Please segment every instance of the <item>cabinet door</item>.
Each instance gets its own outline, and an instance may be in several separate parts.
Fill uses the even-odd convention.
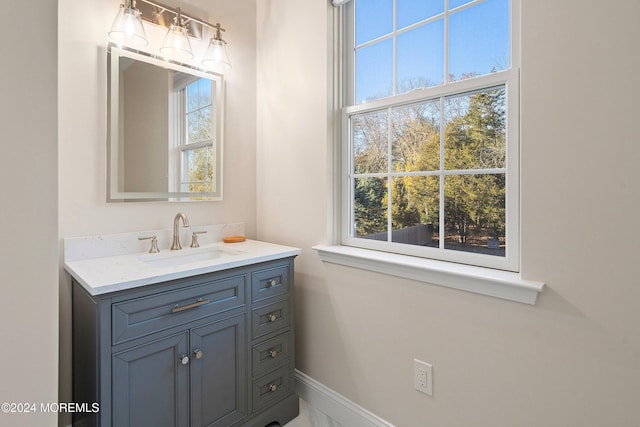
[[[179,334],[116,354],[112,356],[113,379],[113,426],[124,427],[189,427],[189,363],[183,364],[182,355],[188,355],[188,332]]]
[[[246,357],[246,314],[239,315],[191,330],[191,383],[192,427],[225,427],[241,419],[247,414]]]

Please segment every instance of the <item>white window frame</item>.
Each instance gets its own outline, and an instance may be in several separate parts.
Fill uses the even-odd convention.
[[[189,111],[188,104],[188,95],[187,90],[188,86],[201,79],[195,79],[187,84],[182,90],[184,91],[184,99],[182,117],[185,127],[185,132],[183,135],[183,140],[180,147],[182,160],[181,169],[181,191],[188,191],[189,184],[200,183],[196,181],[188,181],[189,163],[187,155],[191,151],[205,147],[210,147],[213,149],[215,133],[215,129],[211,129],[212,139],[203,140],[193,143],[188,143],[188,124],[189,120],[188,115],[204,107],[200,106],[195,110]],[[208,105],[211,109],[215,108],[214,102],[215,98],[215,85],[212,84],[211,101]],[[212,119],[212,125],[215,126],[215,123]]]
[[[510,271],[519,271],[519,231],[518,227],[519,211],[519,160],[518,137],[519,119],[518,102],[511,104],[509,100],[518,99],[518,86],[517,69],[457,82],[444,86],[438,86],[401,95],[343,108],[341,121],[342,137],[342,180],[343,186],[341,243],[345,245],[435,259]],[[441,108],[441,116],[444,115],[443,104],[445,97],[459,95],[478,90],[487,89],[504,85],[508,101],[506,134],[507,142],[507,164],[505,169],[501,171],[506,173],[506,252],[504,257],[478,254],[448,249],[444,249],[444,218],[441,205],[440,248],[423,247],[354,237],[351,227],[353,220],[353,184],[354,178],[351,173],[354,169],[352,153],[351,128],[351,118],[361,114],[387,110],[394,107],[422,102],[439,101]],[[444,176],[460,174],[460,171],[442,169],[433,175],[440,177],[442,192]],[[443,156],[443,139],[441,135],[441,156]],[[398,175],[408,176],[412,173],[403,173]],[[395,175],[389,172],[384,177]]]
[[[170,86],[173,88],[170,93],[170,118],[175,116],[176,120],[170,120],[170,133],[173,137],[169,139],[170,148],[169,165],[169,176],[173,181],[169,183],[171,191],[187,193],[189,184],[195,183],[187,180],[188,170],[188,161],[186,155],[189,151],[209,146],[217,157],[219,153],[215,153],[216,146],[214,139],[218,137],[217,129],[212,129],[212,139],[188,144],[188,129],[187,86],[203,78],[199,76],[183,75],[176,75]],[[212,82],[211,104],[208,105],[214,110],[218,108],[216,84]],[[212,193],[218,192],[218,174],[214,172],[214,179]],[[219,162],[215,161],[213,167],[217,168]],[[213,126],[218,125],[213,119]],[[215,111],[214,115],[219,114]]]
[[[334,168],[338,182],[333,189],[340,195],[334,199],[333,245],[318,245],[314,247],[324,261],[351,266],[454,288],[530,304],[534,304],[544,285],[540,282],[522,279],[519,273],[520,263],[520,240],[519,127],[520,113],[519,108],[520,28],[520,0],[511,0],[511,67],[507,70],[427,88],[355,105],[346,102],[354,91],[345,75],[353,75],[355,53],[346,48],[345,37],[352,47],[354,34],[348,34],[344,27],[347,18],[353,17],[353,1],[335,9],[333,22],[335,39],[334,46],[334,104],[338,114],[335,124],[341,129],[334,137],[339,140],[338,149],[334,154]],[[490,88],[505,86],[507,103],[506,228],[507,249],[505,257],[475,254],[439,248],[413,247],[409,245],[377,241],[354,237],[351,229],[353,202],[351,170],[353,172],[350,121],[352,116],[399,106],[418,103]],[[475,0],[461,8],[483,2]],[[453,171],[439,171],[441,177]]]

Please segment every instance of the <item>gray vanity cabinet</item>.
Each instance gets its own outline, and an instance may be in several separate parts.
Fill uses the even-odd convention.
[[[265,426],[273,422],[286,423],[298,414],[298,400],[293,388],[294,360],[293,350],[292,293],[293,259],[287,258],[268,262],[95,296],[90,295],[79,283],[73,281],[73,371],[74,401],[80,403],[99,403],[101,409],[96,413],[74,414],[74,426],[153,427],[196,427]]]
[[[189,425],[189,367],[176,363],[175,355],[187,354],[188,333],[181,333],[113,355],[112,359],[113,375],[113,426],[144,425],[164,427]]]
[[[232,424],[247,415],[246,388],[246,328],[245,313],[192,330],[190,335],[191,339],[192,353],[190,374],[192,395],[191,410],[192,417],[190,425],[197,426],[226,427]]]

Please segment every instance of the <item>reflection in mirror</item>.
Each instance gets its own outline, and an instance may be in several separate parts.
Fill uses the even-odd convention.
[[[220,75],[110,45],[108,73],[109,116],[108,171],[109,191],[108,198],[109,202],[156,200],[179,201],[222,200],[222,133],[223,79]]]

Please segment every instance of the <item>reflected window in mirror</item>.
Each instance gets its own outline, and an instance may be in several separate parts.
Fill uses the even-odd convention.
[[[174,133],[176,137],[171,142],[170,170],[175,171],[169,175],[173,177],[173,191],[185,192],[206,193],[214,192],[217,184],[215,178],[215,155],[214,144],[216,135],[214,122],[212,118],[215,112],[213,102],[216,95],[211,80],[189,76],[185,79],[183,75],[177,75],[182,81],[176,81],[171,96],[175,99],[170,105],[175,105],[178,110],[175,114],[169,114],[177,121],[172,125],[182,131]]]
[[[109,142],[108,147],[109,171],[109,201],[133,201],[156,200],[179,201],[222,200],[222,142],[224,82],[221,75],[164,60],[153,56],[118,48],[112,45],[109,50]]]

